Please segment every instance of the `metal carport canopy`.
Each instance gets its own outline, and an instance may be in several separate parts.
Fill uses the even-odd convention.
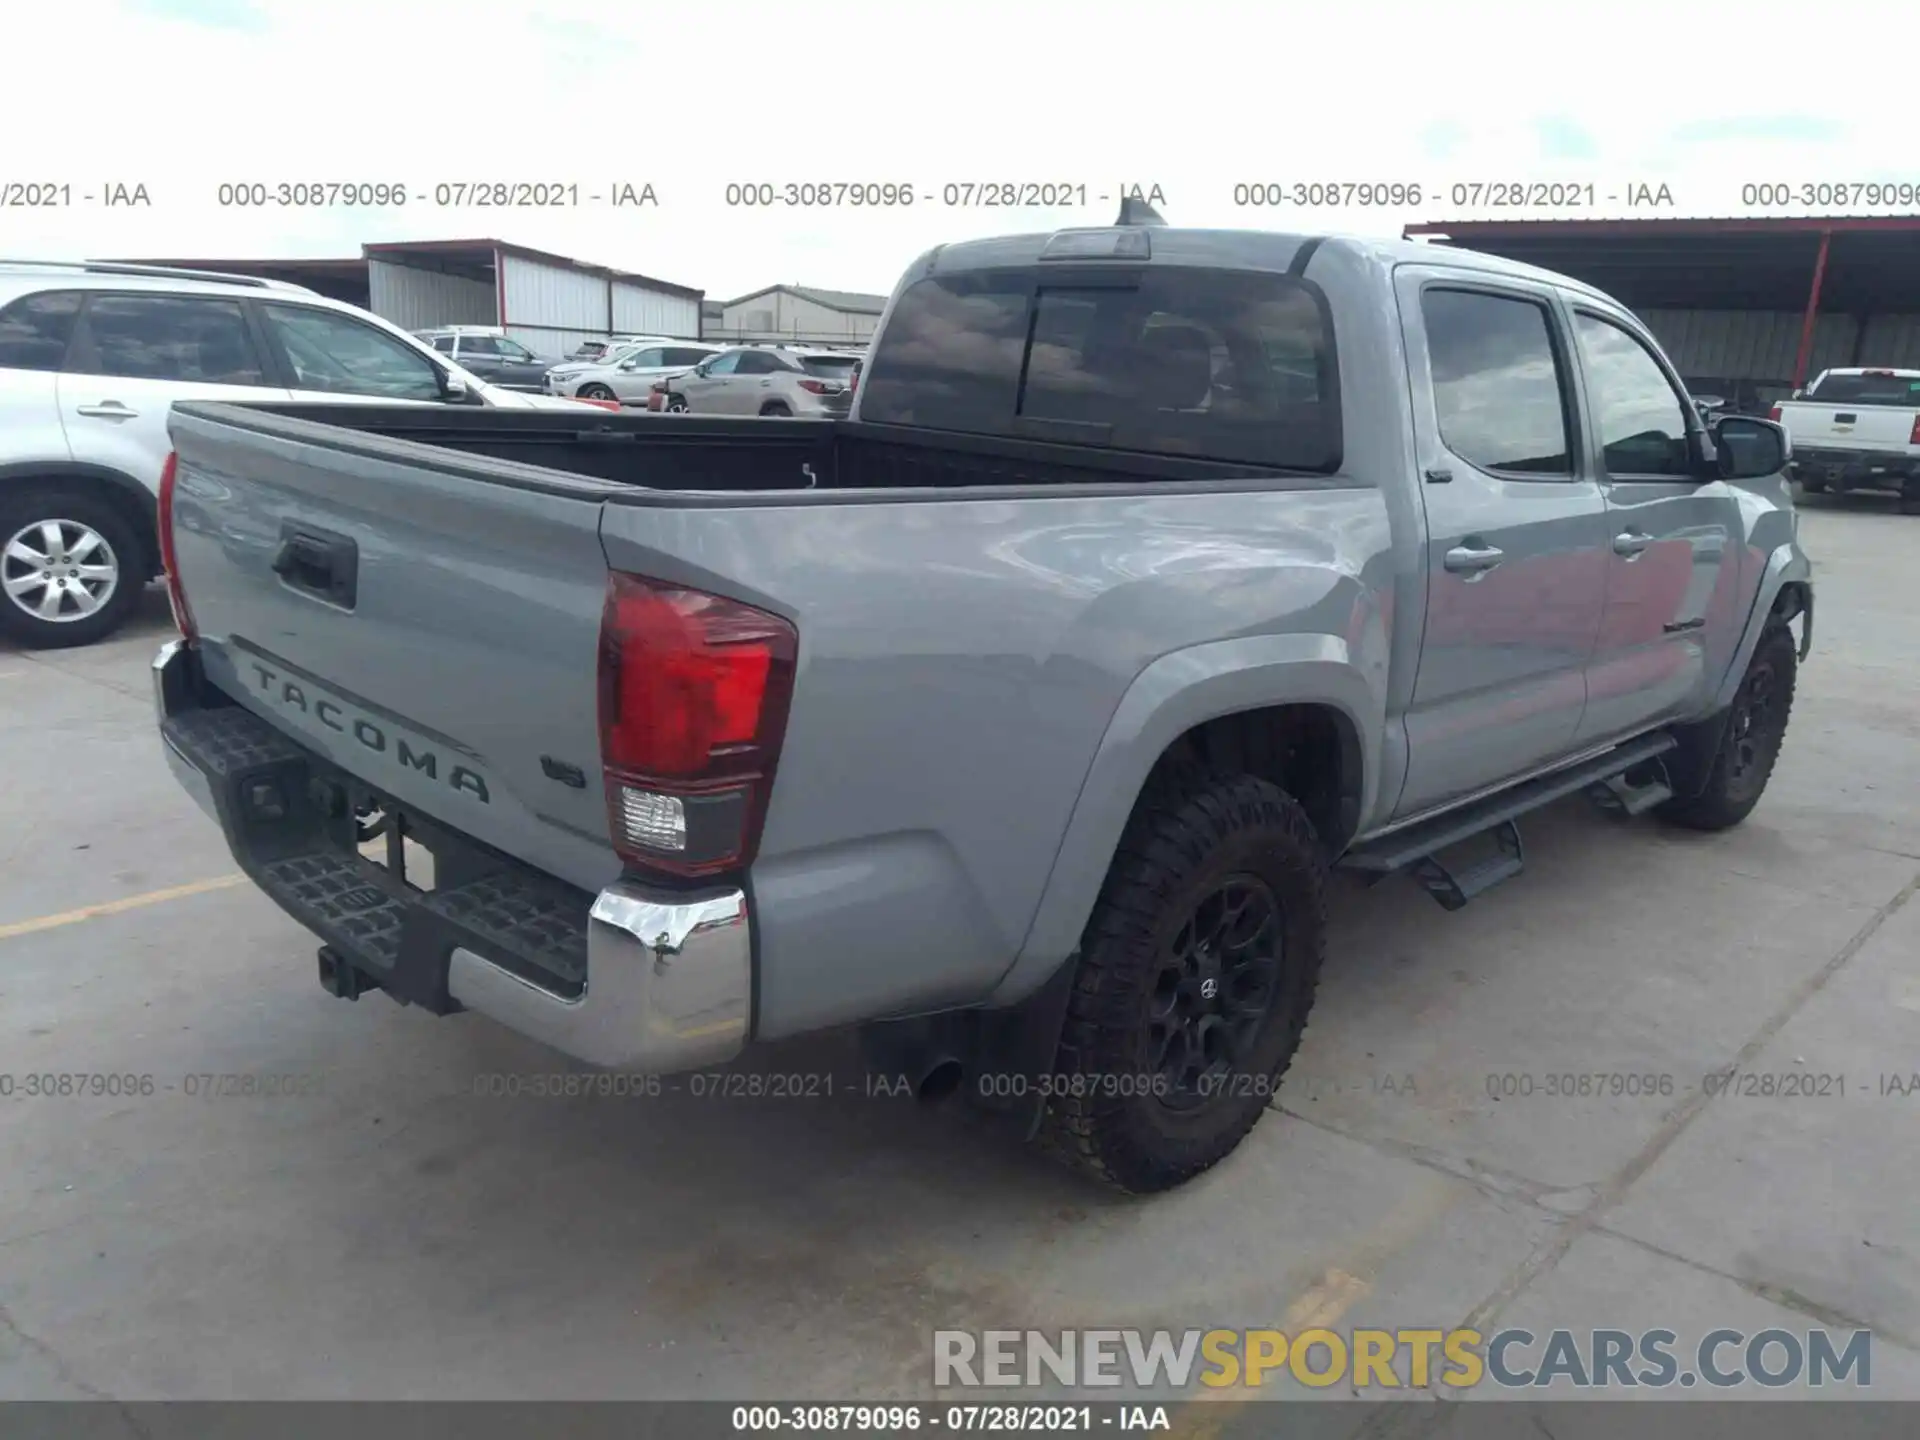
[[[1445,242],[1549,269],[1596,286],[1635,310],[1663,308],[1798,311],[1803,313],[1802,341],[1794,384],[1802,383],[1816,315],[1824,309],[1861,315],[1920,312],[1920,215],[1874,216],[1552,220],[1465,220],[1408,225],[1404,237]]]

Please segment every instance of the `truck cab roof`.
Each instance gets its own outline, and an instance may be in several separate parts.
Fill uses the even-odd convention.
[[[909,281],[934,274],[1035,265],[1045,261],[1125,263],[1282,272],[1304,264],[1303,257],[1323,249],[1390,267],[1401,264],[1439,265],[1551,283],[1605,300],[1603,293],[1567,276],[1524,263],[1431,240],[1398,240],[1337,234],[1164,227],[1113,226],[1077,228],[951,243],[926,252],[904,277]],[[1104,257],[1095,249],[1101,237],[1110,237],[1114,249]]]

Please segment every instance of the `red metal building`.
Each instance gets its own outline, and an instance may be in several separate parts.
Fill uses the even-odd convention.
[[[1920,368],[1920,216],[1594,220],[1468,220],[1410,225],[1405,236],[1492,253],[1566,274],[1601,288],[1635,310],[1661,341],[1696,394],[1719,393],[1757,413],[1826,368],[1857,365]]]

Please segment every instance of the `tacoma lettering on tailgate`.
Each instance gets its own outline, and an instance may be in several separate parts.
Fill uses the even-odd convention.
[[[319,724],[342,735],[348,735],[372,753],[390,757],[433,780],[443,779],[452,788],[472,795],[482,803],[491,803],[485,777],[464,764],[444,762],[437,752],[421,740],[400,733],[368,717],[354,713],[347,705],[307,684],[298,683],[257,662],[251,662],[262,696],[279,706],[313,718]]]

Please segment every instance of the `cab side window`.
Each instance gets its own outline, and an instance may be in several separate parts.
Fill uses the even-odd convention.
[[[1428,289],[1421,298],[1439,433],[1450,451],[1481,469],[1518,478],[1567,479],[1573,476],[1565,374],[1545,305],[1528,299],[1473,290]]]
[[[1660,364],[1638,338],[1616,324],[1585,312],[1576,312],[1576,325],[1606,471],[1610,475],[1694,478],[1684,406]]]

